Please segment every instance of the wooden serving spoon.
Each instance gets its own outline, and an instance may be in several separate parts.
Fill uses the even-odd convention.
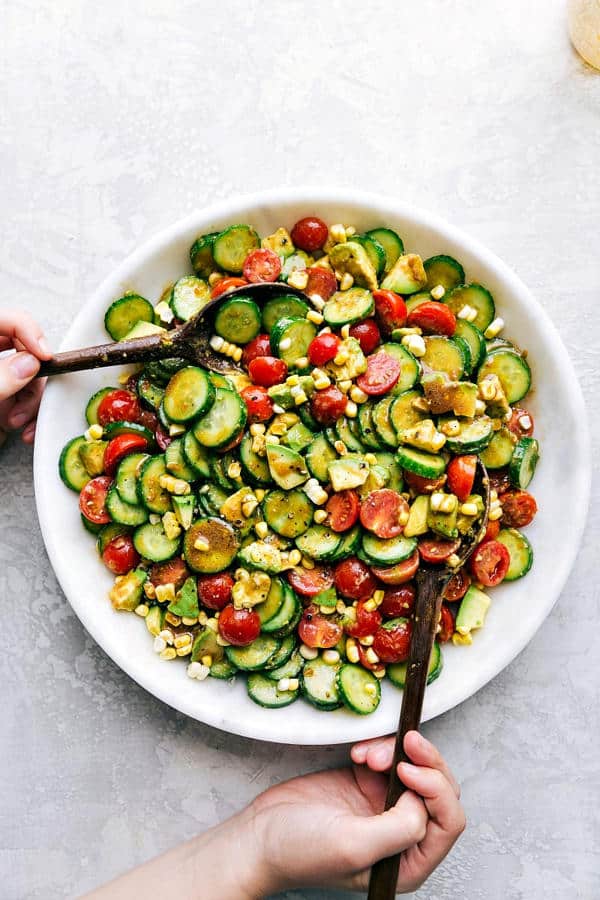
[[[397,773],[398,763],[402,761],[410,762],[404,751],[403,744],[406,733],[419,728],[431,654],[440,615],[443,593],[451,577],[468,559],[477,545],[483,538],[487,527],[490,502],[489,478],[484,465],[478,457],[476,477],[473,491],[483,496],[485,508],[478,525],[463,540],[457,554],[461,562],[457,566],[422,564],[416,574],[417,591],[412,635],[398,728],[385,805],[386,810],[395,805],[402,794],[406,790]],[[400,854],[380,860],[372,867],[367,900],[394,900],[400,861]]]
[[[243,370],[229,357],[216,353],[211,347],[209,342],[212,334],[215,308],[236,294],[260,302],[283,295],[294,295],[307,302],[306,294],[281,282],[251,284],[232,290],[209,302],[194,316],[176,329],[157,334],[59,353],[41,364],[37,377],[53,376],[71,372],[176,357],[180,357],[213,371],[223,373],[239,373]]]

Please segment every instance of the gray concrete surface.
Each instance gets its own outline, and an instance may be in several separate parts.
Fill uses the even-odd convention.
[[[568,45],[561,0],[461,0],[406,0],[401,4],[377,2],[207,2],[47,0],[7,0],[2,7],[0,67],[0,303],[28,308],[42,321],[55,345],[97,282],[138,243],[198,205],[242,191],[307,182],[365,187],[433,208],[496,249],[534,290],[563,334],[586,392],[595,446],[599,451],[600,151],[600,76],[584,66]],[[2,454],[0,488],[0,589],[2,716],[0,732],[0,896],[6,900],[72,897],[223,818],[268,785],[291,775],[344,761],[345,749],[279,750],[208,729],[171,711],[138,688],[103,655],[73,615],[49,567],[36,520],[29,451],[14,441]],[[416,896],[441,900],[568,900],[600,897],[598,622],[600,611],[597,566],[600,491],[596,482],[587,532],[577,565],[553,613],[521,656],[478,695],[424,729],[444,751],[462,782],[470,826],[454,852]],[[286,900],[326,898],[327,892],[295,891]]]

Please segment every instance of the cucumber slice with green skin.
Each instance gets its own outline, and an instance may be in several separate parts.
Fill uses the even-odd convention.
[[[198,276],[202,278],[208,278],[218,267],[214,259],[213,252],[213,243],[219,232],[215,232],[198,237],[190,249],[190,259],[192,267]]]
[[[246,671],[255,671],[263,668],[274,654],[280,647],[280,642],[275,638],[271,636],[262,634],[249,645],[241,647],[233,646],[229,646],[225,648],[225,653],[228,660],[239,669]]]
[[[86,419],[89,425],[98,424],[98,408],[102,400],[109,394],[118,389],[114,387],[106,387],[101,389],[92,395],[87,404],[85,412]]]
[[[472,323],[483,333],[495,317],[495,304],[491,294],[483,285],[472,283],[467,285],[459,286],[445,296],[442,301],[458,316],[465,304],[477,310],[477,315]]]
[[[111,523],[103,526],[99,526],[99,530],[97,534],[97,540],[96,544],[99,555],[101,556],[108,545],[113,539],[124,534],[128,534],[131,533],[131,529],[124,525],[116,523]]]
[[[291,539],[298,537],[306,531],[313,521],[314,507],[304,492],[299,490],[292,490],[288,491],[278,490],[268,492],[262,503],[262,509],[265,520],[271,529],[281,536]]]
[[[267,461],[273,481],[287,492],[308,480],[309,473],[305,466],[303,457],[298,453],[283,445],[270,443],[267,439],[266,446]]]
[[[407,312],[408,315],[417,307],[425,302],[430,302],[432,299],[431,294],[427,291],[420,291],[415,294],[408,296],[405,301]],[[394,332],[392,332],[392,338],[396,339]],[[397,337],[401,340],[401,334]]]
[[[164,387],[168,382],[173,373],[167,374],[160,364],[160,361],[152,361],[145,364],[143,375],[159,386]]]
[[[116,471],[115,480],[115,484],[120,497],[123,502],[133,505],[138,505],[139,501],[137,489],[137,474],[144,462],[149,458],[148,454],[142,453],[133,453],[123,459],[119,464]]]
[[[158,409],[163,400],[165,391],[163,387],[153,382],[144,373],[138,378],[136,390],[141,400],[153,409]]]
[[[84,528],[92,535],[97,536],[104,526],[94,523],[90,522],[83,514],[80,514],[81,521]]]
[[[309,305],[300,298],[291,294],[272,298],[264,306],[262,312],[262,322],[264,330],[269,334],[277,321],[286,318],[304,318],[309,310]]]
[[[198,502],[203,511],[210,517],[215,516],[219,516],[221,507],[228,498],[230,491],[226,492],[219,486],[215,484],[206,484],[200,491],[198,495]]]
[[[502,468],[510,463],[515,449],[514,437],[506,427],[504,427],[494,433],[491,440],[487,447],[481,452],[480,457],[486,468],[492,470]]]
[[[321,427],[312,414],[308,404],[302,404],[296,409],[301,421],[307,428],[316,433],[320,431]]]
[[[183,438],[177,438],[171,442],[165,451],[165,461],[168,471],[178,478],[186,481],[190,483],[196,480],[197,476],[195,470],[188,465],[183,452]]]
[[[279,615],[287,598],[288,585],[280,578],[274,575],[271,580],[271,585],[267,597],[263,603],[259,604],[256,608],[262,626]]]
[[[366,449],[363,443],[356,436],[351,429],[348,418],[342,417],[335,422],[334,431],[337,439],[342,441],[346,447],[350,452],[363,453]]]
[[[522,577],[528,573],[532,566],[533,562],[533,550],[529,541],[521,532],[513,528],[502,528],[499,533],[496,540],[504,545],[509,552],[510,558],[510,562],[509,567],[504,579],[506,581],[513,581]]]
[[[465,279],[465,273],[463,267],[457,260],[450,256],[441,254],[428,258],[424,263],[424,268],[427,275],[427,288],[429,291],[439,285],[443,286],[446,292],[451,291],[464,283]]]
[[[224,659],[213,663],[210,667],[210,677],[211,677],[221,680],[229,680],[235,677],[238,670],[228,660]]]
[[[60,454],[59,463],[59,472],[61,479],[66,486],[73,491],[80,492],[85,485],[90,481],[90,476],[84,466],[79,451],[86,442],[84,436],[79,436],[70,440],[65,446]]]
[[[365,250],[378,278],[384,274],[387,260],[385,251],[381,243],[371,235],[362,235],[360,236],[353,236],[352,240],[362,246]]]
[[[253,484],[263,485],[271,483],[271,473],[266,458],[258,455],[252,448],[253,438],[248,432],[241,441],[239,453],[240,460],[245,474]]]
[[[330,443],[329,443],[324,434],[319,434],[310,444],[305,454],[305,459],[307,467],[311,475],[322,483],[326,483],[329,479],[328,468],[329,463],[339,458],[337,453]]]
[[[245,345],[259,334],[261,325],[261,313],[256,303],[248,297],[236,296],[224,302],[217,311],[214,322],[215,332],[225,340],[237,344]]]
[[[225,376],[220,373],[210,371],[208,374],[211,381],[214,386],[217,387],[232,391],[235,390],[233,383]]]
[[[425,353],[422,359],[423,364],[434,371],[446,373],[451,380],[456,381],[460,380],[465,371],[466,360],[462,348],[451,338],[433,335],[424,337],[425,347]]]
[[[225,446],[236,436],[245,425],[247,420],[247,408],[244,402],[236,392],[219,388],[215,388],[215,401],[209,411],[196,421],[193,427],[194,436],[202,446],[215,449]]]
[[[361,556],[366,557],[368,561],[376,565],[389,566],[402,562],[410,557],[417,548],[417,542],[415,538],[407,538],[403,536],[387,539],[379,538],[371,533],[363,532],[361,540]]]
[[[402,240],[393,229],[383,228],[377,228],[366,232],[364,236],[375,239],[382,247],[385,253],[386,259],[384,269],[386,273],[390,271],[400,255],[404,253],[404,245]]]
[[[118,492],[116,484],[113,484],[107,493],[106,504],[106,509],[110,516],[113,522],[129,526],[140,526],[148,520],[148,511],[144,506],[138,505],[132,505],[123,501]]]
[[[279,319],[272,327],[270,335],[271,347],[275,355],[284,360],[290,369],[295,368],[297,359],[307,358],[308,348],[317,333],[317,328],[315,324],[306,319],[295,317]]]
[[[446,461],[443,456],[426,452],[409,447],[403,446],[397,450],[397,459],[399,464],[403,469],[423,477],[430,478],[436,478],[442,475],[446,469]]]
[[[471,349],[469,344],[462,336],[455,334],[451,340],[460,347],[459,348],[462,353],[464,361],[464,374],[469,377],[475,367],[471,353]]]
[[[134,293],[123,296],[112,303],[105,314],[104,323],[106,330],[114,341],[121,341],[139,321],[152,323],[154,318],[154,308],[148,300]]]
[[[393,448],[397,447],[399,442],[397,434],[390,421],[389,412],[392,404],[396,398],[392,395],[388,395],[375,404],[372,411],[372,423],[379,441],[385,445]]]
[[[189,361],[180,357],[174,357],[160,360],[157,364],[160,370],[168,381],[177,371],[189,365]]]
[[[374,410],[374,404],[367,402],[359,406],[357,417],[358,426],[361,440],[366,447],[370,449],[381,449],[384,444],[379,438],[373,418]]]
[[[233,528],[227,523],[215,517],[197,520],[184,535],[184,555],[190,569],[201,574],[213,574],[223,571],[232,563],[239,550],[239,540]],[[209,550],[198,549],[195,544],[201,537],[208,542]]]
[[[411,389],[417,382],[420,376],[421,370],[418,360],[400,343],[393,342],[389,342],[382,345],[379,349],[398,360],[401,366],[401,370],[399,378],[396,384],[390,393],[396,395],[403,393]]]
[[[367,289],[359,287],[353,287],[346,291],[338,291],[326,302],[322,313],[327,324],[335,328],[348,324],[354,324],[374,314],[374,302],[372,293]]]
[[[443,667],[443,657],[439,643],[435,642],[433,646],[428,669],[427,681],[427,685],[430,684],[439,677]],[[408,662],[390,664],[386,668],[386,673],[392,683],[399,688],[405,688]]]
[[[266,668],[265,673],[268,678],[276,682],[283,678],[295,678],[299,677],[302,671],[305,661],[297,648],[292,653],[287,661],[275,668]],[[294,640],[290,637],[283,640]]]
[[[249,253],[260,246],[260,241],[257,233],[251,226],[243,224],[229,226],[215,237],[212,247],[213,258],[219,268],[232,273],[237,274],[242,273],[245,260]]]
[[[326,561],[332,558],[338,550],[341,544],[343,539],[341,535],[332,531],[323,525],[314,525],[296,540],[296,547],[305,555],[314,559]]]
[[[404,488],[404,483],[401,468],[394,454],[386,451],[375,451],[374,454],[377,460],[377,464],[386,469],[389,473],[389,479],[386,485],[387,488],[394,490],[398,493],[402,492]]]
[[[267,672],[278,669],[286,664],[292,655],[296,647],[296,636],[291,634],[279,640],[279,648],[270,658],[264,667],[264,671]]]
[[[531,371],[526,359],[511,350],[501,348],[490,353],[485,359],[478,372],[478,384],[487,375],[494,374],[498,377],[507,400],[511,404],[517,403],[527,394],[531,386]]]
[[[182,321],[187,321],[199,312],[210,299],[210,289],[207,282],[195,276],[188,275],[178,280],[173,286],[171,293],[169,304],[176,318]]]
[[[209,411],[215,401],[216,391],[205,370],[195,366],[187,366],[176,373],[170,380],[166,388],[162,406],[165,413],[170,421],[178,423],[186,423],[200,416]]]
[[[302,671],[301,688],[304,697],[313,705],[320,709],[331,710],[338,708],[342,703],[337,683],[337,673],[340,666],[327,664],[320,656],[315,659],[306,662]]]
[[[481,453],[490,443],[494,434],[492,420],[486,416],[481,416],[471,421],[467,420],[461,421],[459,434],[447,438],[445,448],[456,454],[473,453]],[[438,425],[442,423],[447,417],[439,417]],[[449,418],[455,419],[454,415]]]
[[[351,530],[346,532],[342,535],[342,539],[330,561],[335,562],[339,561],[355,554],[360,544],[361,538],[361,529],[359,525],[355,525]]]
[[[483,335],[475,325],[463,319],[457,319],[454,339],[460,337],[466,342],[469,347],[471,358],[471,371],[479,367],[486,354],[486,343]]]
[[[205,479],[210,477],[209,454],[206,450],[197,440],[191,430],[186,432],[182,439],[182,447],[184,460],[187,464],[194,472],[196,478],[203,478]]]
[[[523,437],[518,442],[514,448],[509,466],[509,474],[511,481],[515,487],[524,490],[528,487],[533,477],[539,458],[539,446],[538,442],[535,438],[527,437]]]
[[[155,525],[148,523],[142,525],[136,529],[133,535],[133,542],[136,549],[140,556],[153,562],[162,562],[172,558],[179,551],[180,545],[180,538],[172,539],[168,538],[161,523]]]
[[[105,439],[108,440],[123,434],[134,434],[144,437],[150,443],[154,443],[154,434],[144,426],[134,422],[119,421],[117,422],[111,422],[106,424],[103,429]]]
[[[380,683],[373,673],[359,665],[346,663],[339,668],[336,678],[336,682],[340,696],[345,706],[359,715],[367,715],[373,713],[379,705],[381,697],[381,690]]]
[[[265,675],[259,672],[253,672],[248,676],[247,683],[248,696],[259,706],[269,709],[274,709],[286,707],[295,701],[299,694],[299,690],[281,692],[278,688],[276,682],[270,679]]]
[[[211,479],[221,488],[229,494],[235,489],[235,483],[227,476],[225,467],[223,461],[223,457],[214,455],[209,458],[210,474]]]
[[[137,477],[137,489],[138,501],[151,512],[161,515],[171,510],[171,496],[160,484],[160,477],[168,473],[164,455],[150,457],[141,465]]]
[[[284,585],[283,600],[282,604],[278,612],[267,621],[262,624],[262,631],[283,638],[293,631],[302,613],[302,607],[298,598],[294,592],[288,585]]]
[[[399,442],[403,440],[404,431],[415,426],[428,417],[428,414],[421,410],[414,407],[413,402],[422,397],[421,393],[415,390],[411,390],[397,396],[389,409],[389,416],[390,422],[396,433]]]

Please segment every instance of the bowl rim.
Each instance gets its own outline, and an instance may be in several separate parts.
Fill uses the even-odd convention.
[[[104,278],[99,286],[82,305],[60,345],[60,350],[69,347],[71,330],[86,316],[86,310],[98,303],[113,283],[126,281],[131,270],[136,269],[141,262],[176,243],[193,227],[203,228],[212,220],[233,219],[241,208],[297,203],[314,205],[316,209],[336,204],[387,209],[397,217],[410,219],[415,225],[436,230],[441,237],[461,245],[497,275],[511,295],[525,299],[535,310],[546,344],[569,361],[562,373],[575,415],[581,425],[575,460],[577,493],[581,513],[570,531],[571,539],[568,553],[561,556],[553,573],[554,590],[548,593],[548,598],[534,623],[510,643],[491,672],[482,667],[464,690],[455,692],[452,702],[424,717],[424,721],[448,711],[476,693],[514,660],[534,636],[562,592],[577,556],[588,513],[592,473],[590,433],[583,395],[571,361],[554,323],[518,275],[501,259],[478,240],[438,215],[415,205],[369,192],[345,188],[306,187],[302,188],[280,188],[240,195],[199,208],[159,231],[141,244]],[[218,709],[199,712],[167,688],[133,664],[125,649],[107,648],[103,630],[96,627],[88,607],[70,597],[65,587],[66,576],[54,537],[51,510],[44,503],[45,487],[43,483],[42,441],[36,441],[34,449],[34,484],[39,522],[49,559],[66,598],[82,624],[107,655],[138,684],[166,704],[207,725],[245,737],[286,744],[318,745],[349,742],[354,739],[345,735],[339,739],[315,740],[312,735],[303,735],[301,741],[294,741],[285,735],[279,737],[275,729],[252,728],[252,717],[226,724]],[[38,421],[41,434],[49,411],[46,394],[42,401]],[[387,729],[375,729],[372,736],[387,733]]]

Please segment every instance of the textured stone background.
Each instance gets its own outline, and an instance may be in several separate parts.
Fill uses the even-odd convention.
[[[600,437],[597,305],[600,299],[600,76],[584,66],[568,45],[561,0],[405,0],[400,4],[377,2],[207,2],[7,0],[1,7],[0,98],[0,302],[28,308],[41,319],[55,345],[95,285],[137,244],[193,208],[233,193],[287,184],[357,185],[433,208],[486,242],[511,264],[538,295],[563,333],[587,395],[596,448]],[[208,729],[175,713],[139,689],[104,656],[73,616],[46,560],[34,510],[30,451],[13,442],[2,454],[0,553],[2,727],[0,737],[0,897],[49,900],[77,894],[218,821],[272,782],[346,759],[345,749],[279,750]],[[586,538],[573,574],[554,611],[525,652],[478,696],[424,728],[448,756],[463,785],[470,826],[451,857],[418,894],[419,898],[486,900],[598,898],[599,894],[598,639],[599,598],[596,548],[600,519],[593,502]],[[286,898],[325,898],[325,892],[299,891]]]

